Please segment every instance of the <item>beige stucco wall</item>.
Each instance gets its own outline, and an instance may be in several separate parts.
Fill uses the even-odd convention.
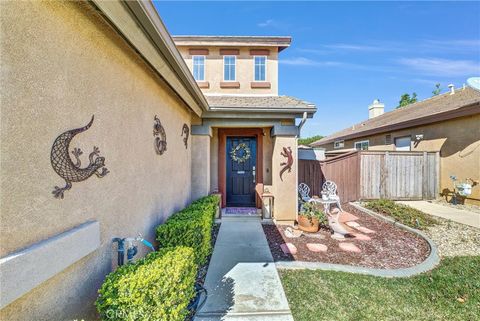
[[[190,124],[190,112],[161,80],[155,76],[145,64],[108,25],[103,22],[89,5],[73,2],[1,2],[1,154],[1,256],[49,238],[87,221],[94,220],[100,222],[101,240],[100,248],[0,311],[0,320],[91,320],[97,318],[93,304],[99,287],[116,262],[116,253],[111,241],[113,237],[135,236],[140,232],[150,241],[154,241],[154,227],[165,220],[171,213],[182,208],[190,201],[191,187],[191,143],[187,150],[180,135],[183,123]],[[55,199],[51,193],[55,185],[64,186],[64,181],[53,171],[50,161],[51,146],[56,137],[64,131],[86,125],[94,113],[95,120],[91,128],[75,138],[70,149],[81,147],[84,153],[81,157],[85,167],[93,146],[98,146],[110,172],[106,177],[100,179],[94,176],[83,182],[75,183],[63,200]],[[168,147],[164,155],[158,156],[153,149],[153,115],[158,115],[166,131]],[[146,251],[141,247],[139,257]]]
[[[209,54],[205,60],[205,81],[209,81],[209,88],[202,88],[203,92],[209,94],[213,93],[234,94],[263,94],[278,95],[278,48],[270,47],[266,48],[262,47],[239,47],[234,49],[239,49],[240,53],[237,57],[236,74],[236,79],[240,84],[240,88],[220,88],[220,82],[223,82],[223,57],[220,53],[220,50],[226,47],[200,47],[203,49],[209,49]],[[266,49],[270,50],[270,54],[267,58],[267,75],[265,80],[271,84],[271,89],[251,88],[251,82],[254,82],[254,60],[250,53],[249,49]],[[178,48],[190,69],[193,70],[192,56],[189,53],[190,47],[179,46]]]
[[[279,136],[273,138],[272,167],[272,186],[274,197],[274,217],[277,222],[291,223],[296,219],[297,209],[297,170],[298,166],[297,149],[297,141],[296,137],[283,137]],[[284,166],[280,165],[288,160],[281,155],[284,147],[290,147],[293,153],[293,164],[290,172],[285,171],[282,176],[283,180],[280,179],[280,172]]]
[[[460,180],[464,180],[467,178],[472,178],[479,182],[479,184],[473,188],[472,195],[465,201],[468,203],[480,204],[480,119],[480,115],[473,115],[433,124],[397,131],[351,140],[346,140],[344,149],[354,148],[354,143],[358,141],[369,140],[369,150],[395,150],[394,142],[396,137],[411,136],[412,138],[411,151],[440,151],[441,161],[441,181],[440,191],[446,189],[452,191],[452,182],[449,176],[454,175]],[[391,134],[393,144],[385,145],[385,134]],[[414,143],[415,135],[423,135],[423,139],[417,144]],[[328,150],[334,150],[332,143],[321,146]]]

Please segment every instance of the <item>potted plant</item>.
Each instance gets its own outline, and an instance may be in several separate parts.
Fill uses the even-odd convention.
[[[302,205],[300,212],[298,216],[298,227],[305,232],[309,232],[314,233],[318,231],[320,224],[326,224],[327,219],[325,213],[319,209],[318,205],[312,202],[307,202]]]

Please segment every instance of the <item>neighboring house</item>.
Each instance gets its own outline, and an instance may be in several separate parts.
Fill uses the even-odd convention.
[[[106,1],[94,0],[69,2],[11,1],[0,3],[0,18],[2,26],[1,58],[1,176],[0,275],[1,279],[0,320],[94,320],[98,318],[93,304],[105,276],[116,267],[116,246],[111,242],[114,238],[134,237],[141,233],[148,241],[155,242],[154,227],[195,199],[216,191],[222,192],[223,206],[262,206],[262,200],[255,195],[255,188],[264,184],[274,199],[274,219],[291,223],[297,215],[297,139],[301,127],[295,125],[295,119],[312,117],[316,110],[313,105],[296,98],[278,95],[277,53],[291,44],[289,37],[212,37],[187,43],[178,38],[179,51],[150,1]],[[71,166],[57,171],[65,175],[78,175],[79,180],[85,178],[78,169],[75,154],[81,159],[83,169],[97,153],[96,145],[109,171],[102,179],[94,175],[83,181],[73,181],[70,185],[54,170],[55,166]],[[71,141],[55,139],[66,131],[87,125],[93,116],[93,123]],[[64,198],[54,198],[52,191],[65,187]],[[139,246],[139,258],[149,251]],[[51,149],[63,145],[62,150]],[[80,156],[77,147],[84,151]]]
[[[451,193],[453,189],[453,184],[450,176],[454,175],[461,181],[471,178],[475,181],[480,181],[480,91],[469,87],[457,89],[452,88],[450,92],[437,96],[385,113],[383,104],[376,100],[369,106],[369,119],[314,142],[312,146],[325,148],[327,157],[336,155],[353,150],[417,151],[440,152],[440,190],[442,194]],[[467,198],[466,202],[480,204],[480,185],[473,187],[473,193]]]

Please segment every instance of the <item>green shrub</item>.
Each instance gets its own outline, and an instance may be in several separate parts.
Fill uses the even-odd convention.
[[[215,195],[212,195],[193,202],[190,206],[174,214],[163,224],[158,226],[156,230],[157,241],[159,242],[160,248],[165,247],[185,246],[190,247],[194,250],[195,258],[195,262],[200,265],[205,263],[208,256],[211,252],[211,232],[214,221],[214,217],[218,207],[219,197]]]
[[[388,216],[401,223],[410,227],[420,229],[424,229],[431,226],[438,224],[438,221],[431,216],[423,212],[409,206],[401,204],[396,203],[390,200],[380,199],[381,200],[370,201],[365,203],[365,207],[372,210],[384,215]]]
[[[125,320],[134,321],[152,320],[173,321],[183,321],[188,313],[187,307],[194,295],[194,285],[197,272],[197,266],[194,261],[194,254],[192,248],[182,247],[168,248],[152,253],[132,264],[123,265],[108,275],[99,291],[99,296],[96,302],[96,306],[102,320],[115,321]]]

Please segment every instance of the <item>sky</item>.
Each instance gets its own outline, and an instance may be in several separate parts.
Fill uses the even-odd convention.
[[[401,94],[416,92],[420,101],[430,97],[437,82],[446,93],[449,83],[461,88],[469,77],[480,76],[480,2],[292,2],[288,1],[250,2],[216,1],[212,2],[156,1],[155,5],[169,32],[173,35],[233,35],[292,36],[292,45],[279,54],[279,94],[292,96],[314,103],[318,109],[313,119],[309,119],[303,128],[301,136],[328,135],[368,118],[368,106],[376,98],[385,104],[385,112],[397,107]]]

